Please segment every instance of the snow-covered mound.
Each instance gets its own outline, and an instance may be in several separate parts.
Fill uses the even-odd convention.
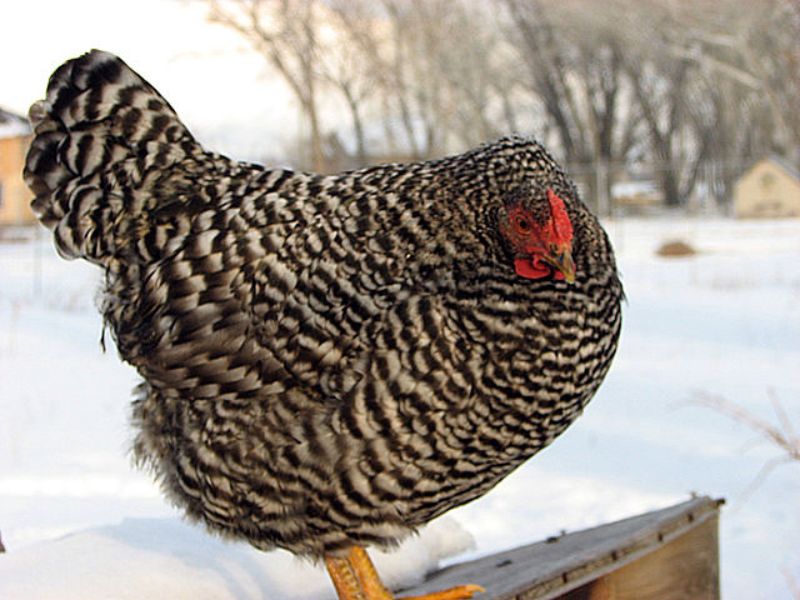
[[[54,540],[35,544],[3,557],[0,561],[0,598],[54,600],[119,599],[143,600],[148,598],[238,600],[275,600],[327,598],[334,594],[324,567],[300,560],[285,552],[261,553],[244,544],[226,542],[178,519],[127,519],[117,525],[89,529]],[[453,520],[444,518],[429,526],[394,553],[372,552],[377,567],[388,585],[411,585],[436,568],[440,561],[471,548],[474,542],[471,536]]]

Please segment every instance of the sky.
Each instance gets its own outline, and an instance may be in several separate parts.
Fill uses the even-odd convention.
[[[164,95],[198,138],[212,149],[248,159],[285,155],[284,148],[290,138],[297,134],[300,122],[291,93],[270,70],[265,60],[252,51],[235,33],[206,21],[206,3],[201,0],[76,0],[65,2],[42,0],[4,0],[0,23],[0,106],[24,115],[32,102],[43,96],[49,75],[64,61],[94,48],[110,51],[121,57]]]

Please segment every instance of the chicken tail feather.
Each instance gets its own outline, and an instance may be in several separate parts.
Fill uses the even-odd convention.
[[[82,258],[105,265],[112,256],[136,250],[142,218],[157,201],[150,192],[169,167],[197,150],[197,143],[164,98],[120,59],[110,53],[94,50],[62,65],[50,78],[46,98],[32,105],[29,115],[35,134],[28,153],[24,173],[26,182],[35,196],[31,206],[42,223],[53,231],[59,253],[66,258]]]

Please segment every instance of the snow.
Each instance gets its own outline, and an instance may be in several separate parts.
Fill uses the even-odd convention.
[[[29,135],[31,132],[29,124],[25,118],[8,112],[0,108],[0,139]]]
[[[251,599],[325,598],[331,596],[331,587],[323,568],[297,559],[285,552],[259,553],[243,544],[226,543],[196,527],[174,519],[126,519],[118,524],[88,529],[28,548],[3,558],[1,590],[4,598],[33,598],[45,600],[126,599],[160,598],[183,599],[212,598],[216,600]],[[453,520],[445,518],[436,522],[390,557],[383,553],[374,553],[375,563],[386,583],[412,582],[421,578],[425,571],[441,559],[472,547],[474,539]]]
[[[797,428],[800,419],[800,221],[745,222],[672,218],[657,220],[616,220],[606,224],[618,251],[627,297],[621,348],[607,380],[583,417],[547,450],[515,472],[482,499],[450,512],[403,545],[397,553],[377,556],[378,568],[390,583],[410,583],[433,567],[542,539],[563,529],[571,531],[676,503],[694,492],[728,498],[721,520],[722,585],[724,598],[791,598],[786,572],[800,582],[800,465],[776,467],[756,488],[751,487],[763,466],[780,454],[750,430],[707,408],[691,403],[700,394],[721,395],[774,423],[770,394],[780,399]],[[24,598],[319,598],[333,596],[324,571],[281,552],[264,553],[208,535],[201,527],[184,523],[147,476],[130,467],[127,451],[132,435],[128,422],[130,392],[136,381],[135,373],[117,359],[113,348],[103,355],[99,347],[101,324],[93,304],[99,276],[89,264],[59,260],[41,233],[35,239],[0,242],[0,529],[7,553],[0,556],[0,598]],[[666,259],[654,255],[659,243],[678,238],[699,250],[695,257]]]
[[[659,195],[659,190],[655,182],[651,181],[624,181],[614,183],[611,188],[611,194],[613,198],[622,197],[649,196]]]

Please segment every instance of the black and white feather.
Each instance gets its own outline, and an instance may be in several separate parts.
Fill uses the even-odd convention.
[[[483,494],[556,437],[579,415],[607,372],[618,340],[622,291],[609,241],[561,169],[536,141],[507,137],[462,155],[431,162],[381,166],[326,177],[242,163],[203,150],[159,93],[116,57],[97,50],[62,65],[51,78],[46,98],[30,109],[35,133],[25,173],[37,215],[52,232],[61,255],[96,262],[107,273],[102,310],[123,358],[136,368],[144,380],[133,404],[137,457],[152,467],[173,501],[215,530],[267,549],[277,546],[308,557],[335,554],[354,544],[389,546],[432,518]],[[574,229],[575,282],[521,279],[497,226],[497,214],[509,197],[519,193],[542,194],[548,187],[564,198]]]

